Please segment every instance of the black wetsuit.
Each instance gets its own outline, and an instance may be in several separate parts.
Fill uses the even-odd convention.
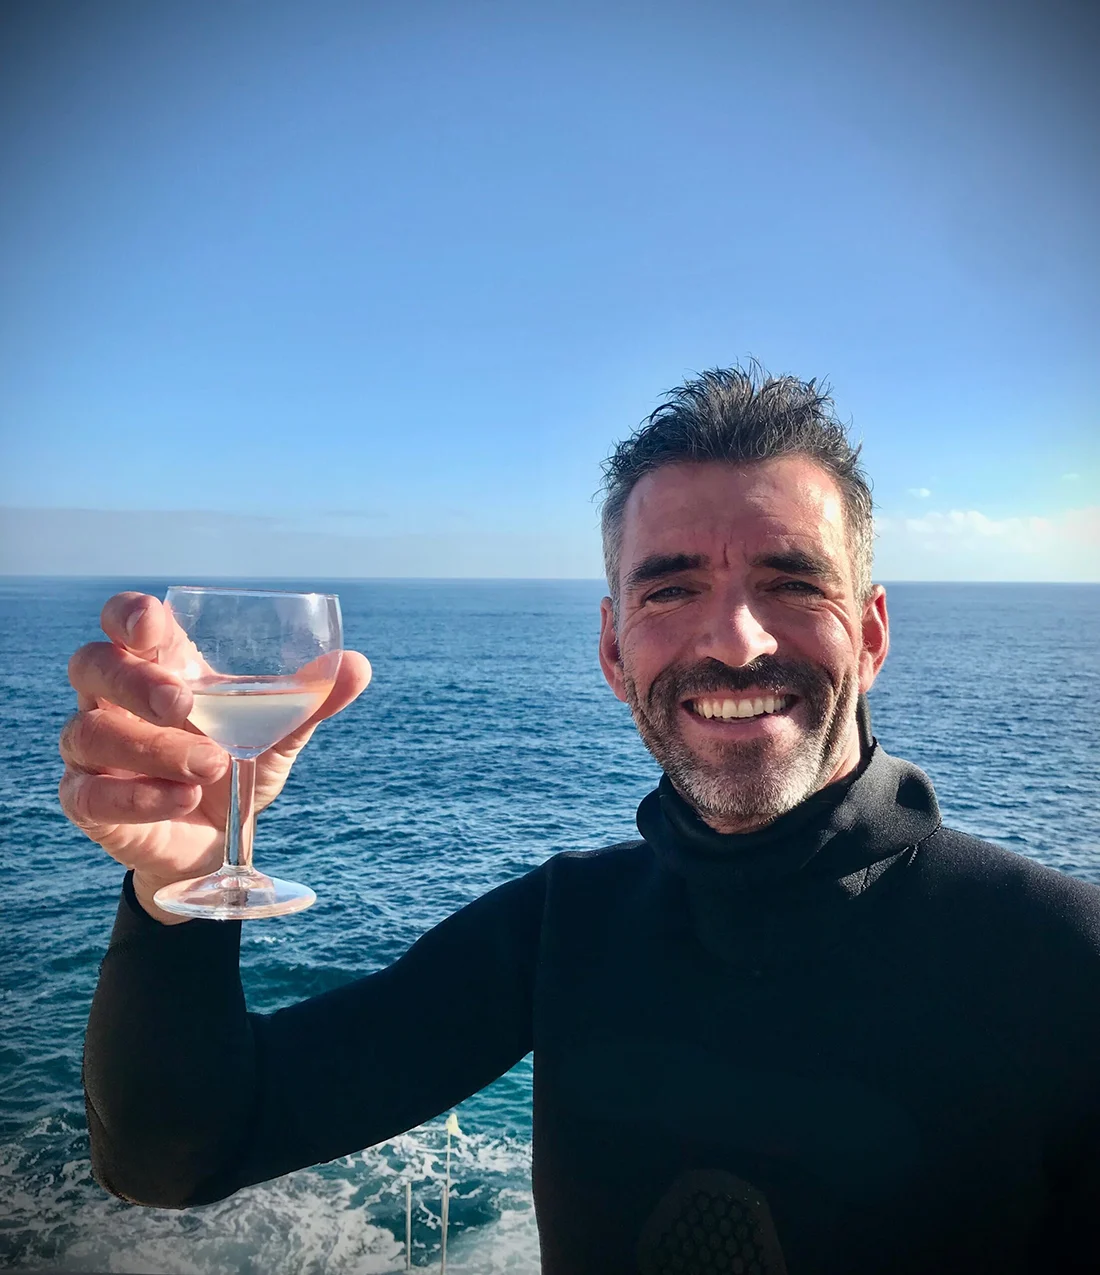
[[[95,1175],[111,1192],[152,1205],[186,1207],[386,1139],[450,1108],[535,1050],[533,1183],[546,1275],[725,1271],[828,1275],[1059,1274],[1100,1270],[1100,889],[941,826],[934,794],[923,773],[874,747],[858,778],[832,786],[761,833],[725,838],[703,826],[666,781],[640,805],[643,840],[591,853],[564,853],[450,916],[387,970],[271,1015],[247,1015],[238,972],[239,925],[205,922],[163,928],[139,910],[128,882],[97,992],[87,1036],[85,1075]],[[438,1006],[445,1048],[407,1051],[411,1018],[427,996]],[[226,1097],[226,1077],[240,1078],[241,1107]]]

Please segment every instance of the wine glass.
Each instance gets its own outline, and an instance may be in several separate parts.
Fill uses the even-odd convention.
[[[194,695],[190,723],[228,752],[232,758],[231,791],[223,866],[206,877],[173,883],[155,892],[154,903],[169,913],[216,920],[249,919],[290,914],[311,906],[317,895],[306,886],[269,877],[253,868],[255,759],[309,719],[332,691],[342,654],[341,612],[337,595],[173,585],[164,597],[170,635],[157,656],[159,664],[180,676]]]

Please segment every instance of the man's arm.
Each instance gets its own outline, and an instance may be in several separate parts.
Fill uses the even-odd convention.
[[[142,912],[127,884],[91,1011],[85,1050],[84,1075],[94,1175],[109,1191],[137,1203],[174,1208],[210,1202],[246,1186],[377,1143],[443,1112],[507,1071],[532,1049],[532,1000],[543,896],[543,871],[539,868],[468,905],[426,934],[400,960],[378,973],[270,1015],[247,1014],[238,971],[239,923],[195,921],[181,926],[162,926]]]

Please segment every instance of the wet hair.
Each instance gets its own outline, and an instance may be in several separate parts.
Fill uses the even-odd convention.
[[[641,478],[668,464],[717,461],[742,466],[787,456],[805,456],[826,471],[837,483],[843,502],[846,534],[856,595],[861,602],[870,595],[873,548],[873,508],[870,484],[858,460],[861,447],[850,444],[846,428],[836,416],[827,386],[789,376],[772,377],[754,360],[748,366],[709,370],[664,395],[664,402],[605,460],[601,517],[605,568],[616,615],[619,607],[619,564],[624,510],[631,491]]]

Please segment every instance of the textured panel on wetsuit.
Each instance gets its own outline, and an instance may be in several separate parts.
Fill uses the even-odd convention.
[[[722,1171],[693,1171],[679,1176],[659,1203],[644,1227],[638,1249],[638,1260],[643,1275],[786,1275],[786,1268],[767,1203],[760,1190],[733,1175]]]

